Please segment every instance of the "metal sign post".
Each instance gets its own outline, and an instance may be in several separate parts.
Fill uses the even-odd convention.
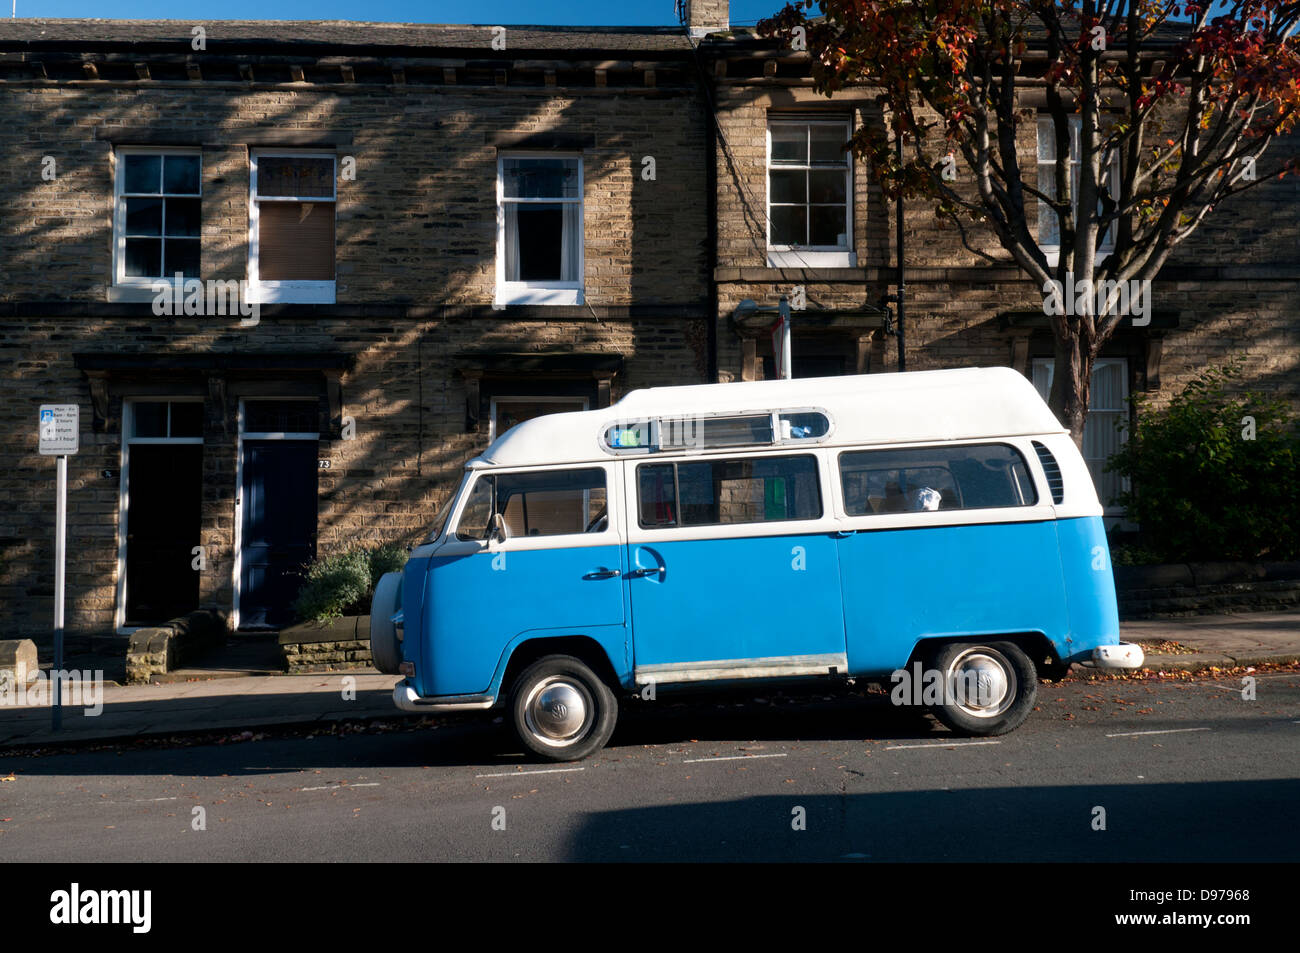
[[[45,405],[40,406],[39,429],[39,448],[41,455],[57,455],[54,603],[54,658],[51,676],[52,698],[52,729],[59,730],[62,722],[61,694],[64,647],[64,614],[65,592],[67,457],[76,454],[79,448],[79,406],[75,404]]]

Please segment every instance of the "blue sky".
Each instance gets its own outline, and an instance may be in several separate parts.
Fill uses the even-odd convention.
[[[218,19],[315,19],[437,23],[599,25],[675,25],[674,0],[644,0],[615,4],[582,0],[479,0],[474,4],[396,0],[264,0],[138,0],[17,0],[18,17],[205,20]],[[749,24],[780,9],[785,0],[731,0],[732,23]],[[10,8],[13,0],[0,0],[1,8]]]

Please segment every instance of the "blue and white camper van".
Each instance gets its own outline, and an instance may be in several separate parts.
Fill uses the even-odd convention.
[[[1028,717],[1040,677],[1059,677],[1072,662],[1118,669],[1141,666],[1141,648],[1120,642],[1114,584],[1098,498],[1081,454],[1029,382],[1010,368],[992,368],[639,389],[606,409],[541,416],[513,427],[467,464],[462,482],[403,571],[382,578],[372,604],[371,647],[380,670],[406,676],[394,689],[399,708],[426,713],[503,708],[526,749],[548,760],[577,760],[602,748],[614,729],[620,698],[746,680],[888,680],[899,670],[939,671],[947,686],[975,679],[979,692],[937,692],[931,710],[954,731],[974,735],[1005,734]]]

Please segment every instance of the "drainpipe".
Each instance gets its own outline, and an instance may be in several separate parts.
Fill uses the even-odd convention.
[[[906,370],[905,344],[905,292],[906,288],[904,258],[904,198],[900,190],[896,205],[896,227],[897,291],[895,300],[897,305],[897,325],[898,371],[902,372]],[[900,169],[903,161],[903,148],[901,134],[896,134],[896,154]]]
[[[706,238],[707,246],[706,261],[709,302],[707,308],[708,317],[706,335],[707,371],[706,383],[715,383],[718,379],[718,322],[719,318],[718,285],[716,279],[717,257],[717,144],[716,117],[712,100],[707,88],[708,77],[702,75],[700,79],[703,93],[702,107],[706,110],[705,124],[707,129],[706,193]]]

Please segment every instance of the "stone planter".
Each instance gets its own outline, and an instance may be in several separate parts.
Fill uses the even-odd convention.
[[[38,652],[33,640],[0,640],[0,704],[10,694],[33,680],[39,672]]]
[[[1300,606],[1300,563],[1286,562],[1231,563],[1199,563],[1114,567],[1120,615],[1122,619],[1182,617],[1220,613],[1287,610]]]
[[[278,638],[287,673],[293,674],[324,672],[368,668],[372,666],[369,640],[370,622],[368,615],[343,617],[326,623],[306,622],[283,629]]]
[[[156,675],[166,674],[198,656],[223,645],[227,632],[226,619],[219,613],[207,610],[198,610],[160,625],[138,629],[131,635],[126,658],[126,680],[128,684],[147,684]]]

